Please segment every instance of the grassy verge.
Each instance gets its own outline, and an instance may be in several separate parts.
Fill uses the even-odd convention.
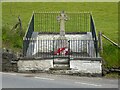
[[[117,73],[109,73],[111,74],[107,74],[106,73],[105,78],[111,78],[112,80],[112,78],[116,79],[120,78],[120,75]]]

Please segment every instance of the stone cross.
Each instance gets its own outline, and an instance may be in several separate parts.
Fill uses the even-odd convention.
[[[65,21],[67,20],[67,16],[64,12],[63,10],[60,15],[60,16],[57,17],[57,19],[60,23],[60,36],[65,36]]]

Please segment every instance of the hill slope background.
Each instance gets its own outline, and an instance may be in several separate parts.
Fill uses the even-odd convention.
[[[2,37],[3,47],[10,48],[16,51],[18,51],[22,50],[22,39],[27,29],[29,21],[33,11],[38,12],[43,11],[61,11],[61,10],[73,12],[78,12],[76,11],[83,12],[92,12],[96,27],[97,32],[101,30],[104,34],[117,43],[118,43],[118,3],[108,2],[110,3],[99,3],[95,2],[85,3],[79,2],[81,3],[75,2],[76,3],[70,2],[64,2],[60,3],[56,2],[51,3],[49,2],[5,2],[3,3],[2,4]],[[118,60],[118,49],[111,44],[107,41],[103,39],[104,51],[103,55],[102,55],[107,64],[105,65],[108,67],[119,67]],[[11,30],[13,27],[18,21],[18,16],[20,16],[22,21],[23,30],[22,33],[23,33],[21,37],[19,34],[19,28],[15,29],[16,30]]]

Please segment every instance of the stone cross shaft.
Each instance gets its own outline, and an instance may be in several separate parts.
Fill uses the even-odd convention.
[[[60,17],[59,15],[57,19],[60,23],[60,36],[65,36],[65,22],[67,19],[67,17],[65,13],[64,12],[63,10],[60,15]]]

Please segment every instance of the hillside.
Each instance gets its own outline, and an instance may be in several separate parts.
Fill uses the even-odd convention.
[[[2,3],[2,35],[3,47],[11,48],[12,49],[16,51],[18,51],[22,49],[22,38],[27,29],[29,21],[33,11],[37,12],[38,11],[62,11],[60,10],[75,12],[73,11],[86,12],[92,12],[94,19],[96,27],[97,32],[101,30],[104,34],[117,43],[118,43],[118,8],[117,3],[79,3],[78,2],[74,3],[68,3],[70,2],[64,3],[66,2],[60,3],[55,2],[53,3],[47,3],[33,2],[35,3],[29,2],[28,3],[22,2],[10,2],[8,3]],[[111,67],[118,67],[118,52],[117,48],[112,45],[107,41],[103,39],[104,51],[103,55],[102,55],[107,64],[106,66]],[[23,33],[21,37],[19,34],[19,27],[14,30],[12,30],[13,26],[18,22],[18,16],[20,16],[22,21],[22,23]]]

